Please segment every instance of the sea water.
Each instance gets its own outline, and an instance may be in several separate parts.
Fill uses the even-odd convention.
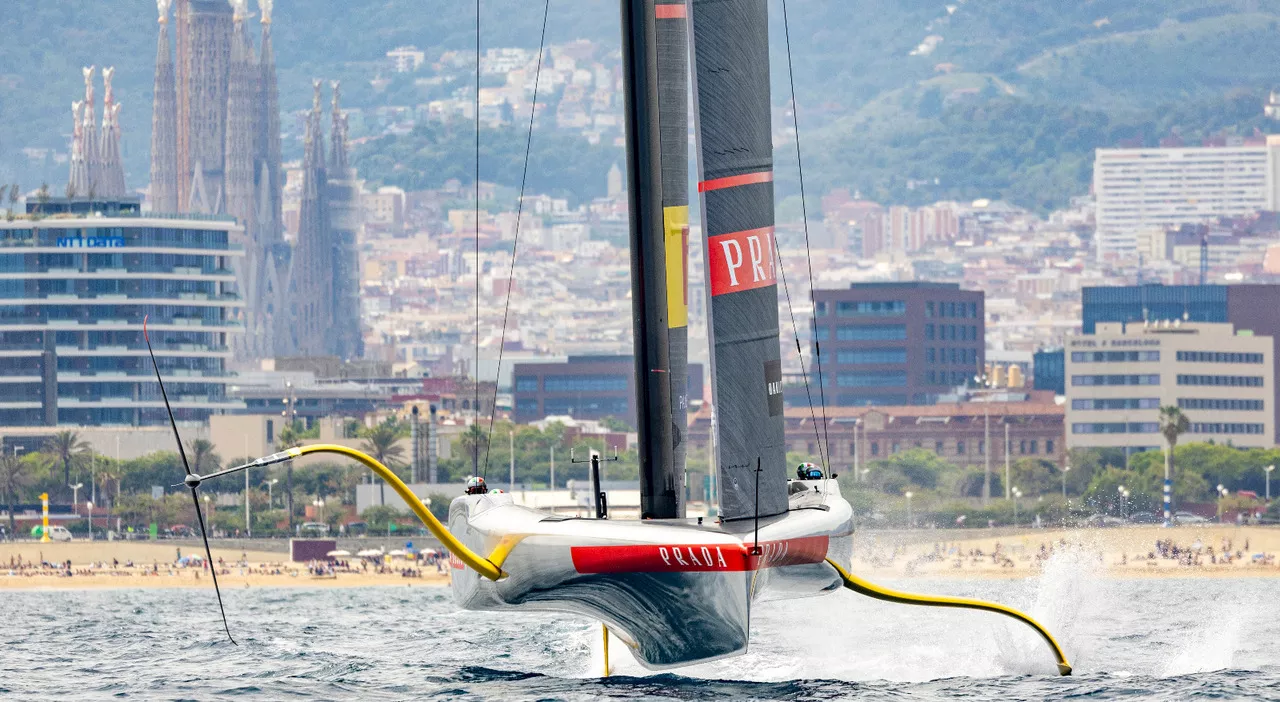
[[[604,679],[600,623],[553,614],[459,612],[446,588],[410,587],[229,590],[224,595],[237,647],[225,639],[212,590],[9,591],[0,595],[0,696],[18,699],[340,699],[824,699],[1060,699],[1077,696],[1163,698],[1275,698],[1280,687],[1280,625],[1273,613],[1280,586],[1275,577],[1102,579],[1088,556],[1056,555],[1039,577],[1007,580],[905,580],[886,583],[904,589],[988,599],[1022,608],[1054,632],[1075,668],[1074,677],[1057,678],[1047,645],[1024,625],[993,614],[886,604],[845,591],[810,599],[758,604],[753,613],[751,650],[747,655],[664,673],[645,672],[616,640],[611,645],[613,676]]]

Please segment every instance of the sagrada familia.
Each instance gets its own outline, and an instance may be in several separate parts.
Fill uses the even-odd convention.
[[[245,256],[237,276],[244,301],[244,334],[236,350],[242,360],[294,355],[357,358],[363,354],[358,293],[357,235],[360,228],[359,182],[348,162],[347,118],[340,108],[339,84],[333,83],[329,159],[325,151],[320,81],[315,82],[312,108],[306,123],[301,206],[296,240],[287,240],[282,212],[283,180],[279,100],[271,27],[274,0],[259,0],[260,47],[255,51],[246,0],[175,0],[157,0],[159,19],[152,128],[150,206],[155,213],[232,215],[243,225]],[[84,195],[96,180],[98,195],[124,194],[117,125],[108,71],[102,137],[109,148],[83,137],[79,167],[73,153],[72,188]],[[91,73],[86,72],[87,100],[77,111],[77,135],[94,120]],[[175,41],[171,49],[169,15],[172,7]]]

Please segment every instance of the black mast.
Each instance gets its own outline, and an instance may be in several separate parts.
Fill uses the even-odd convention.
[[[628,186],[638,437],[642,519],[673,518],[679,515],[677,481],[674,475],[667,295],[667,285],[658,104],[655,0],[621,0],[622,49],[624,70]]]

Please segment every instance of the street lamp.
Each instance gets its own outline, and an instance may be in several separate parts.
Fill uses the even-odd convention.
[[[1218,517],[1220,522],[1222,521],[1223,513],[1223,507],[1222,500],[1230,495],[1230,491],[1221,484],[1219,484],[1215,487],[1218,493]]]
[[[1015,514],[1014,519],[1014,523],[1015,529],[1018,525],[1018,516],[1019,504],[1018,499],[1024,494],[1015,486],[1011,488],[1010,493],[1013,500]]]
[[[273,498],[273,486],[279,482],[278,479],[272,479],[261,483],[268,487],[269,497],[268,509],[272,509],[274,507]]]
[[[1119,510],[1121,519],[1125,519],[1125,504],[1124,499],[1127,494],[1127,488],[1123,485],[1119,485],[1117,490],[1120,500]]]
[[[1072,469],[1068,462],[1063,468],[1062,471],[1062,496],[1065,502],[1067,498],[1066,490],[1067,473]]]
[[[1264,467],[1264,471],[1266,479],[1266,502],[1269,506],[1270,498],[1270,473],[1277,467],[1274,465],[1271,465]]]
[[[88,512],[88,533],[90,541],[94,540],[93,523],[93,501],[87,501],[86,505]]]
[[[83,483],[78,483],[69,486],[73,488],[73,511],[78,504],[78,490],[83,487]]]
[[[906,499],[907,521],[907,528],[910,529],[912,525],[912,521],[911,501],[913,494],[910,490],[904,493]]]
[[[313,501],[313,505],[317,508],[319,517],[318,521],[324,522],[324,507],[325,503],[323,498]]]

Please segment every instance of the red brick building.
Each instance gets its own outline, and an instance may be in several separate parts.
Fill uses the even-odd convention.
[[[1061,465],[1065,459],[1064,424],[1064,407],[1033,392],[1029,401],[874,407],[827,407],[825,432],[822,423],[822,409],[815,409],[818,425],[817,432],[809,408],[788,408],[785,414],[788,451],[818,457],[818,437],[830,444],[831,461],[837,472],[848,471],[853,464],[855,451],[860,451],[859,463],[871,461],[911,448],[928,448],[948,462],[960,466],[983,466],[986,462],[988,426],[992,466],[1002,466],[1006,455],[1006,425],[1008,429],[1008,453],[1012,459],[1035,458]],[[690,432],[691,451],[705,450],[710,426],[710,411],[704,410],[694,417]]]

